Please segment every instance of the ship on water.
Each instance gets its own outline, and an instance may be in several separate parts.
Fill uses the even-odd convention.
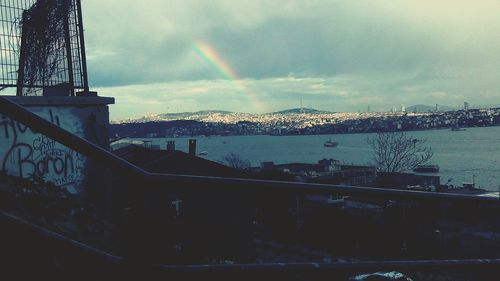
[[[329,140],[324,143],[324,147],[334,147],[338,146],[338,142],[330,140],[332,139],[330,138]]]
[[[425,173],[435,173],[439,172],[439,166],[437,165],[419,165],[413,169],[414,172]]]

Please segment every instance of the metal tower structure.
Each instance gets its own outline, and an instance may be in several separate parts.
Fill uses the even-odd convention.
[[[17,96],[33,95],[56,96],[74,96],[77,90],[89,93],[81,4],[80,0],[0,0],[0,88],[17,87]]]

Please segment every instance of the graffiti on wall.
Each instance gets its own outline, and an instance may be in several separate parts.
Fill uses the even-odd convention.
[[[49,138],[34,131],[25,125],[18,122],[7,116],[0,115],[0,157],[1,171],[6,173],[24,178],[29,178],[38,177],[53,183],[58,186],[65,187],[72,185],[78,185],[82,179],[85,160],[82,155],[60,144]],[[59,116],[50,109],[48,112],[48,120],[54,124],[60,126],[60,121]]]

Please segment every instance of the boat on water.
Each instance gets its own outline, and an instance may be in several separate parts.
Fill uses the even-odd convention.
[[[453,131],[465,131],[466,129],[465,128],[461,128],[457,126],[452,126],[450,130]]]
[[[199,153],[198,152],[198,156],[207,156],[208,154],[208,152],[207,151],[203,151]]]
[[[324,143],[324,147],[336,147],[338,144],[338,142],[333,141],[330,139]]]
[[[435,173],[439,172],[439,166],[437,165],[419,165],[413,169],[414,172],[425,173]]]

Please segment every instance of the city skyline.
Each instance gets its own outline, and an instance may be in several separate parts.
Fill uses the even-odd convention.
[[[194,1],[149,1],[147,6],[134,1],[83,1],[87,44],[90,84],[101,96],[115,96],[117,104],[110,108],[111,120],[142,116],[147,113],[185,112],[212,109],[254,113],[273,112],[288,108],[296,108],[301,98],[305,107],[342,112],[363,111],[369,105],[371,111],[386,111],[392,106],[420,104],[459,106],[465,101],[475,104],[498,104],[500,82],[497,78],[500,73],[500,20],[497,16],[500,6],[499,2],[486,0],[479,3],[463,3],[459,1],[365,1],[264,1]]]
[[[333,111],[326,109],[320,109],[307,107],[283,108],[283,109],[271,112],[255,113],[240,111],[223,110],[215,109],[205,109],[193,111],[159,112],[147,112],[139,116],[133,116],[121,119],[112,119],[111,122],[126,122],[131,121],[135,122],[139,120],[146,120],[149,118],[172,116],[173,117],[178,116],[202,114],[235,114],[245,116],[255,116],[301,114],[311,115],[332,114],[342,114],[355,115],[364,114],[373,115],[389,113],[441,113],[450,111],[454,111],[474,109],[480,109],[484,110],[491,109],[496,109],[500,108],[500,105],[470,105],[467,101],[462,105],[453,106],[439,105],[440,104],[430,105],[418,104],[409,106],[403,105],[388,107],[384,110],[371,110],[369,104],[365,110],[360,108],[356,111]],[[185,117],[177,117],[181,120]],[[176,120],[175,118],[171,120]]]

